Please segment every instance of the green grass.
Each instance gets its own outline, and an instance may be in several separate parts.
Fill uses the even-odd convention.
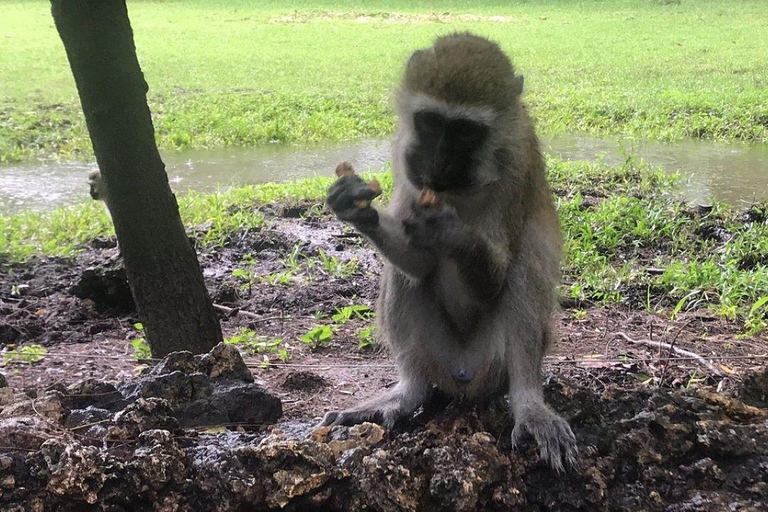
[[[438,3],[395,1],[339,2],[155,1],[134,0],[128,3],[139,57],[150,87],[149,101],[155,117],[158,142],[163,149],[261,144],[271,141],[295,143],[380,136],[391,132],[395,123],[389,99],[408,53],[450,31],[471,30],[498,40],[526,76],[527,98],[544,133],[579,131],[662,139],[698,137],[768,141],[768,40],[768,12],[763,1],[682,0],[679,5],[650,0],[491,2],[448,1]],[[0,6],[0,121],[0,162],[40,157],[90,158],[90,145],[69,67],[49,13],[49,2],[42,0],[4,0]]]
[[[718,204],[706,215],[692,214],[687,205],[673,197],[676,178],[629,157],[623,165],[611,167],[599,162],[567,162],[549,159],[550,177],[555,193],[565,241],[563,293],[585,303],[602,304],[623,303],[633,308],[672,311],[707,307],[724,316],[742,319],[749,330],[763,329],[768,318],[768,306],[764,299],[768,294],[768,204],[756,205],[746,213]],[[276,202],[321,201],[332,181],[332,177],[319,177],[283,184],[269,184],[237,187],[214,194],[191,193],[180,198],[180,208],[185,225],[194,229],[203,244],[211,247],[225,244],[232,234],[261,227],[265,220],[256,210],[256,205]],[[44,212],[29,212],[0,217],[0,261],[24,261],[35,255],[72,256],[91,238],[110,234],[112,229],[104,207],[94,203]],[[391,174],[382,173],[375,175],[382,185],[385,201],[391,190]],[[329,273],[338,266],[318,261],[318,267]]]

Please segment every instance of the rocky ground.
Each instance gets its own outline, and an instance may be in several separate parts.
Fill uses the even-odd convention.
[[[333,319],[344,306],[373,306],[380,263],[357,236],[307,205],[265,207],[268,223],[265,229],[233,235],[223,247],[199,248],[201,264],[228,337],[241,338],[241,343],[219,347],[208,356],[175,355],[161,362],[135,359],[136,318],[112,240],[94,240],[89,249],[73,260],[41,259],[0,269],[0,341],[7,357],[2,371],[9,385],[0,389],[0,502],[2,510],[355,510],[512,510],[768,510],[768,375],[763,368],[768,345],[764,336],[742,337],[740,325],[697,311],[674,319],[625,306],[608,308],[566,303],[560,319],[561,343],[546,361],[548,401],[570,421],[582,447],[581,469],[557,476],[538,462],[534,445],[515,452],[508,443],[512,425],[502,403],[489,411],[468,410],[459,404],[422,412],[409,424],[389,433],[374,425],[329,430],[312,428],[325,411],[351,405],[393,384],[397,377],[384,349],[360,346],[360,334],[372,321],[363,314]],[[330,327],[333,337],[314,348],[300,340],[313,328]],[[710,365],[647,342],[662,341],[708,358]],[[7,356],[32,343],[48,350],[41,358]]]

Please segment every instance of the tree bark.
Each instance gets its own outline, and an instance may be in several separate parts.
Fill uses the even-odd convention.
[[[178,349],[198,353],[206,352],[222,340],[221,328],[207,291],[196,255],[187,238],[154,137],[154,130],[146,97],[148,89],[137,58],[125,0],[51,0],[53,18],[64,45],[75,80],[98,164],[108,192],[108,201],[131,290],[153,354],[158,358]]]

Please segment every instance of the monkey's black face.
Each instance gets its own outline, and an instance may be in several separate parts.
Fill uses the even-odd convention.
[[[488,137],[490,128],[486,125],[472,120],[461,118],[448,118],[434,111],[422,110],[414,114],[415,141],[406,153],[407,177],[418,189],[427,186],[438,192],[467,188],[475,184],[480,151]]]
[[[101,200],[98,189],[94,183],[90,183],[89,186],[89,191],[90,195],[93,200]]]

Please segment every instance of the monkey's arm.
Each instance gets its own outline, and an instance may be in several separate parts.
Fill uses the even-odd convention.
[[[432,251],[409,244],[409,238],[405,233],[402,221],[387,212],[381,212],[370,206],[362,208],[356,207],[356,202],[362,199],[371,199],[371,192],[366,183],[357,176],[343,176],[331,187],[326,201],[341,220],[351,223],[359,231],[370,240],[384,258],[401,271],[410,277],[417,280],[423,279],[435,270],[437,263],[437,257]]]
[[[433,252],[410,245],[401,221],[386,213],[379,213],[379,223],[374,227],[366,227],[358,228],[374,245],[385,259],[411,278],[418,280],[424,279],[435,270],[437,263],[437,257]]]
[[[422,208],[414,205],[415,216],[404,222],[404,230],[412,246],[431,250],[435,254],[455,262],[464,285],[475,298],[481,300],[491,300],[498,296],[504,285],[508,269],[508,250],[479,233],[457,217],[455,210],[447,205],[436,211]]]

